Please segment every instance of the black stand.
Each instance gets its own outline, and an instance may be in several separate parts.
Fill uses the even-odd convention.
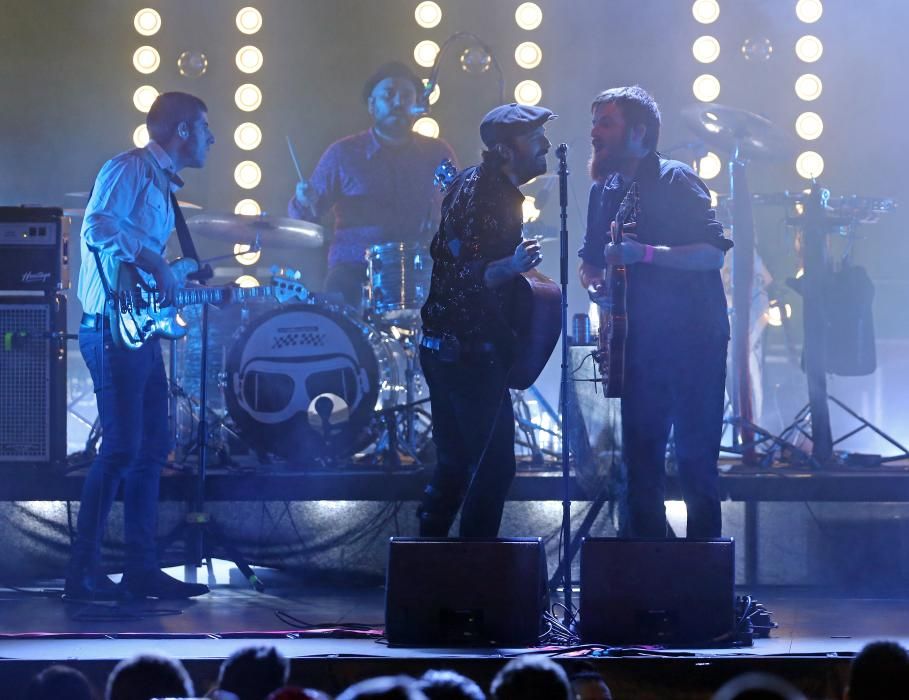
[[[568,326],[568,246],[567,213],[568,202],[567,187],[567,144],[563,143],[556,148],[559,161],[560,218],[561,223],[560,236],[560,267],[562,327],[561,340],[561,364],[560,399],[562,448],[563,505],[562,530],[561,539],[563,550],[560,554],[562,571],[563,599],[567,616],[572,615],[572,593],[571,564],[573,553],[571,546],[571,512],[570,439],[570,418],[568,394],[570,372],[569,361]]]
[[[185,544],[185,566],[188,579],[194,580],[196,569],[204,559],[207,564],[210,582],[213,580],[212,553],[215,545],[221,548],[254,589],[260,592],[265,590],[264,585],[252,570],[249,564],[229,542],[215,521],[205,509],[205,484],[208,448],[207,389],[208,334],[209,305],[203,303],[201,317],[200,386],[200,408],[198,430],[198,449],[199,461],[190,509],[186,516],[185,521],[164,539],[164,547],[178,540],[183,540]]]

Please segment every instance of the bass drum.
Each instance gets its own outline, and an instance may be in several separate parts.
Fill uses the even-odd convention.
[[[246,327],[241,329],[227,356],[224,392],[228,411],[243,439],[256,450],[281,457],[301,466],[329,465],[367,447],[378,436],[377,411],[397,405],[405,400],[406,357],[402,346],[389,335],[366,325],[345,307],[320,304],[301,304],[286,306],[255,319]]]

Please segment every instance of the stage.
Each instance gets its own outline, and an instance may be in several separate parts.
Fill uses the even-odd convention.
[[[906,599],[865,599],[834,596],[822,589],[767,588],[736,591],[752,594],[770,610],[778,626],[768,639],[756,639],[752,647],[708,649],[609,648],[592,645],[572,648],[390,648],[383,638],[383,587],[316,586],[264,571],[267,593],[260,594],[244,588],[236,576],[233,585],[218,585],[209,596],[183,604],[159,602],[120,606],[64,604],[59,598],[60,582],[47,582],[48,588],[1,592],[5,633],[0,640],[0,677],[4,678],[5,697],[18,697],[28,678],[51,662],[64,662],[82,669],[99,687],[117,660],[142,651],[156,650],[184,660],[201,696],[215,678],[220,661],[241,645],[273,644],[292,660],[292,682],[336,694],[352,682],[376,675],[396,673],[419,675],[429,668],[451,668],[466,674],[485,687],[510,656],[526,653],[548,654],[569,667],[583,660],[592,664],[603,674],[616,697],[657,698],[706,698],[726,680],[743,671],[770,671],[788,678],[812,698],[840,698],[851,656],[869,641],[888,638],[909,644],[909,606]]]

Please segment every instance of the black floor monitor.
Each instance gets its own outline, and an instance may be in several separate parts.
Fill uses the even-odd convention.
[[[581,556],[580,633],[583,642],[616,645],[675,645],[702,646],[721,645],[728,640],[734,626],[734,592],[735,570],[734,541],[729,539],[691,540],[643,540],[604,538],[588,538],[582,543]]]
[[[482,540],[391,538],[386,580],[386,636],[390,644],[406,646],[445,646],[466,645],[523,646],[536,644],[541,631],[542,614],[548,605],[547,574],[545,552],[541,538]]]

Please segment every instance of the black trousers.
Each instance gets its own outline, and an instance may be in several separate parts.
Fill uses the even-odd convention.
[[[451,362],[439,360],[438,352],[421,347],[421,365],[429,388],[433,422],[433,438],[437,455],[437,465],[418,512],[421,537],[447,537],[459,509],[461,508],[460,537],[497,537],[507,493],[516,472],[514,448],[514,418],[510,395],[506,385],[508,369],[496,354],[462,355],[461,359]]]
[[[667,536],[665,508],[665,467],[667,444],[671,428],[673,434],[681,488],[687,511],[687,537],[692,538],[713,538],[721,535],[721,515],[717,484],[717,466],[723,423],[727,339],[723,337],[674,339],[670,334],[659,341],[629,343],[626,349],[625,389],[621,407],[624,463],[627,473],[627,535],[631,537],[662,538]]]

